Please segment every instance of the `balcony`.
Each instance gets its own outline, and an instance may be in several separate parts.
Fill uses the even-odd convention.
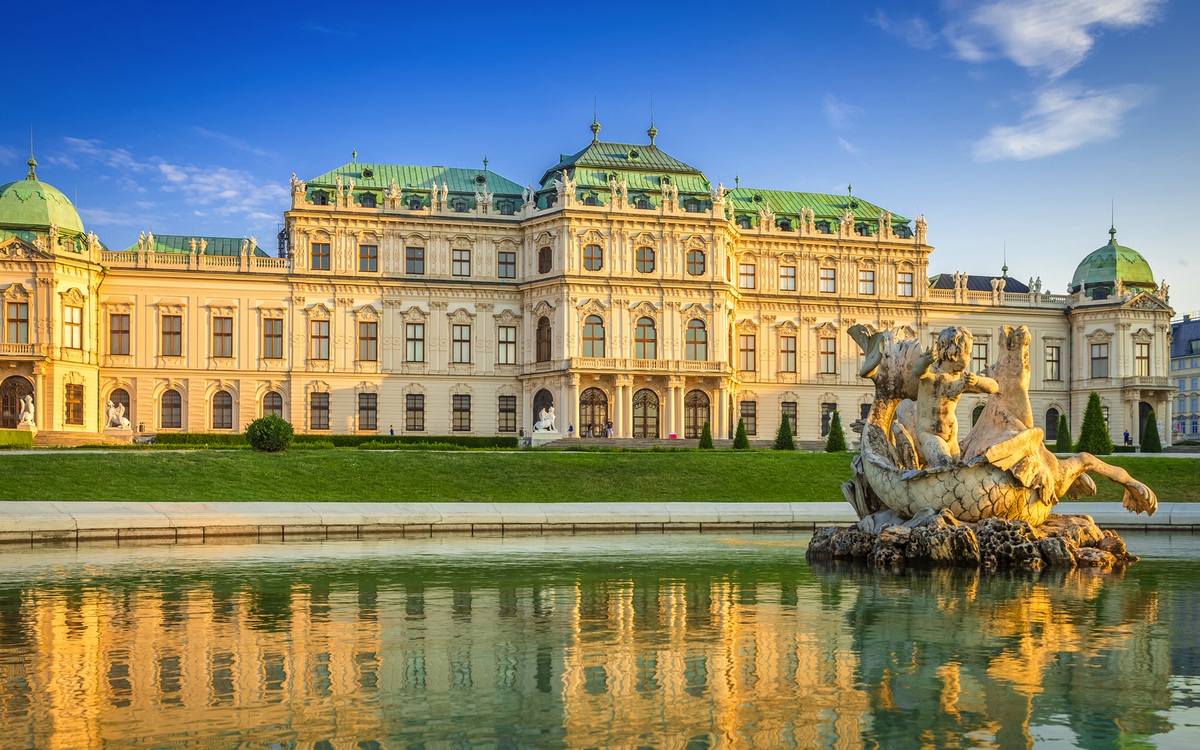
[[[572,370],[596,370],[618,372],[641,372],[721,374],[728,374],[729,371],[725,363],[716,361],[705,361],[611,358],[590,358],[576,357],[567,361],[568,368]]]
[[[0,357],[42,358],[43,354],[41,344],[27,343],[0,343]]]
[[[1121,387],[1128,388],[1175,390],[1173,383],[1171,378],[1163,376],[1158,377],[1152,376],[1135,376],[1131,377],[1120,378]]]

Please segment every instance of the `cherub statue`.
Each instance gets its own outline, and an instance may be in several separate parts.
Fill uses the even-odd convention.
[[[952,327],[943,330],[933,348],[926,350],[913,366],[913,374],[918,380],[918,394],[916,410],[916,437],[917,447],[928,466],[947,466],[956,462],[960,454],[957,418],[955,412],[958,400],[964,392],[983,393],[997,393],[1000,387],[994,379],[966,371],[972,350],[973,336],[966,328]]]

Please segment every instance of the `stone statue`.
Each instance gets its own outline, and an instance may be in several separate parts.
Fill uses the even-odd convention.
[[[661,200],[665,203],[669,199],[670,193],[670,186],[669,182],[665,178],[660,183]]]
[[[555,419],[554,407],[551,406],[540,411],[539,420],[534,426],[534,432],[556,432],[554,423]]]
[[[395,208],[395,203],[401,199],[402,192],[397,186],[393,177],[390,182],[389,188],[386,194],[387,199],[392,202],[392,207]]]
[[[56,239],[59,234],[59,228],[56,222],[51,222],[49,226],[49,237],[52,239]]]
[[[1126,293],[1125,286],[1123,280],[1119,278],[1117,278],[1114,283],[1114,295],[1119,298],[1123,298]]]
[[[353,178],[348,178],[347,196],[351,195],[355,187],[355,182]]]
[[[111,428],[131,429],[131,424],[129,419],[125,417],[125,408],[123,404],[114,404],[110,399],[106,405],[106,427]]]
[[[952,464],[959,457],[958,428],[956,413],[957,402],[963,393],[996,393],[999,387],[995,380],[966,371],[971,359],[973,336],[966,328],[954,327],[942,331],[934,347],[928,350],[918,359],[913,368],[913,375],[918,381],[918,395],[916,401],[916,446],[928,466],[944,466]]]
[[[99,250],[101,246],[97,235],[90,230],[87,236],[87,244],[90,250],[94,252]]]
[[[446,202],[449,193],[447,183],[443,181],[441,189],[441,202]]]
[[[343,182],[341,176],[337,175],[335,178],[335,182],[337,194],[340,198],[343,194]]]
[[[155,240],[152,232],[148,232],[146,239],[146,248],[147,252],[154,252],[155,248]]]
[[[677,184],[671,183],[670,188],[671,196],[671,200],[677,203],[678,199],[678,188]]]
[[[1042,281],[1039,275],[1035,281],[1035,285],[1037,293],[1042,293]]]
[[[628,185],[627,180],[623,177],[619,184],[620,192],[622,199],[627,199]]]
[[[304,195],[306,191],[306,183],[299,180],[293,171],[291,178],[291,191],[292,195]]]
[[[139,238],[137,244],[139,251],[146,251],[145,244],[146,237],[144,231],[139,233]]]
[[[1028,288],[1031,293],[1034,292],[1034,278],[1030,276],[1028,283]]]
[[[526,189],[522,191],[523,204],[526,205],[534,202],[536,194],[532,184],[528,184]]]
[[[610,192],[613,198],[619,195],[619,190],[618,183],[615,176],[610,175],[608,182],[610,186]]]
[[[19,400],[20,407],[19,410],[19,424],[33,426],[35,425],[35,407],[32,395],[26,395]]]
[[[1164,278],[1161,283],[1158,291],[1161,298],[1165,301],[1169,301],[1169,287]]]
[[[197,242],[194,237],[189,239],[189,251],[193,254],[195,254],[197,246]]]
[[[249,244],[247,239],[244,236],[242,240],[240,254],[244,256],[248,254],[248,248]]]

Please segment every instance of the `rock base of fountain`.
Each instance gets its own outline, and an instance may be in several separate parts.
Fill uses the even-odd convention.
[[[977,523],[959,521],[947,510],[937,512],[927,510],[906,521],[892,511],[886,510],[868,516],[851,528],[833,526],[816,529],[805,556],[809,559],[858,558],[878,567],[897,567],[909,564],[930,564],[969,567],[1039,569],[1045,567],[1074,567],[1107,568],[1131,564],[1140,558],[1128,553],[1121,537],[1111,530],[1102,530],[1088,515],[1052,515],[1036,529],[1024,520],[989,518]]]

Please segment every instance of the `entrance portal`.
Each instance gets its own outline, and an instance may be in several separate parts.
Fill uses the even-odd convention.
[[[643,389],[634,394],[633,401],[633,438],[659,438],[659,400],[657,394],[649,389]]]
[[[585,390],[580,396],[578,433],[580,437],[603,437],[607,436],[606,427],[608,419],[608,402],[605,393],[599,388],[592,387]]]
[[[20,400],[34,393],[33,385],[24,376],[10,376],[0,383],[0,428],[9,429],[14,429],[18,426],[20,410]]]
[[[700,438],[704,423],[709,421],[710,405],[709,397],[702,390],[692,390],[686,394],[684,405],[684,438]]]
[[[531,424],[536,425],[541,419],[540,415],[543,410],[554,406],[554,398],[552,393],[546,389],[541,389],[534,395],[532,407],[533,407],[533,417]],[[556,427],[558,426],[556,420]]]

